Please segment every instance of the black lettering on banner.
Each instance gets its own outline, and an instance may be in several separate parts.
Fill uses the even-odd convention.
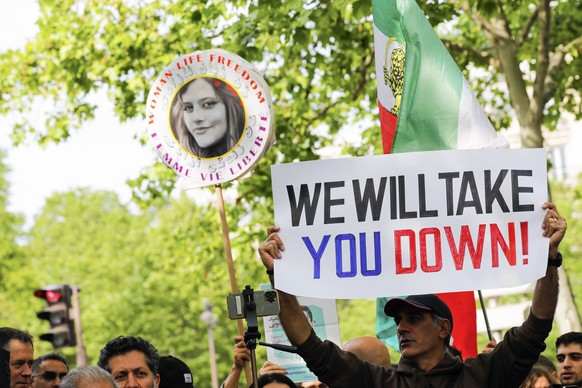
[[[504,180],[507,175],[508,171],[507,169],[502,169],[497,177],[492,187],[491,184],[491,170],[484,170],[485,178],[485,213],[492,213],[492,208],[494,201],[498,202],[499,206],[504,213],[508,213],[509,209],[507,204],[501,193],[500,188]]]
[[[445,189],[446,197],[447,211],[447,215],[450,216],[454,215],[453,192],[453,178],[459,178],[460,175],[459,172],[447,172],[445,173],[439,173],[439,179],[445,179]]]
[[[295,227],[299,225],[304,209],[305,212],[306,225],[313,225],[314,220],[317,208],[317,205],[321,189],[321,183],[316,183],[312,199],[310,196],[309,189],[307,184],[301,184],[299,192],[299,199],[296,198],[294,188],[292,185],[286,185],[288,195],[292,221],[292,226]]]
[[[438,210],[426,210],[426,195],[425,174],[418,174],[419,196],[419,212],[420,218],[434,217],[438,216]]]
[[[352,180],[354,194],[355,205],[356,209],[358,222],[365,222],[368,213],[368,209],[370,209],[373,221],[378,221],[380,217],[382,208],[387,179],[386,177],[382,177],[379,184],[378,192],[376,193],[373,179],[371,178],[366,179],[366,181],[363,195],[362,194],[359,180]]]
[[[401,175],[402,176],[398,176],[398,190],[399,212],[399,219],[406,219],[417,218],[418,216],[416,211],[406,211],[405,188],[405,176]]]
[[[533,176],[532,170],[512,170],[511,173],[512,197],[513,204],[513,211],[515,212],[534,211],[534,204],[520,204],[520,200],[519,193],[533,193],[533,187],[527,186],[519,186],[519,180],[518,182],[520,176]]]
[[[481,214],[483,213],[479,195],[476,184],[474,175],[472,171],[467,171],[463,173],[462,179],[457,210],[457,215],[463,215],[464,209],[467,207],[474,207],[476,214]],[[472,200],[466,199],[467,195],[467,188],[470,188],[471,196]]]
[[[335,224],[344,222],[344,217],[331,217],[331,206],[344,205],[345,199],[341,198],[332,199],[331,190],[334,188],[345,187],[345,181],[333,181],[331,182],[324,182],[324,224]]]

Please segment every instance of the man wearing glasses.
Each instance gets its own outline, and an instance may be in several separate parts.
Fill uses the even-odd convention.
[[[32,367],[31,388],[59,388],[62,380],[67,374],[69,370],[68,365],[64,356],[57,353],[50,353],[43,355],[34,360]]]

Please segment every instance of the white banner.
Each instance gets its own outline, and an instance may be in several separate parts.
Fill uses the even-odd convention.
[[[277,288],[296,295],[326,298],[362,298],[508,287],[528,283],[544,275],[547,264],[548,240],[542,236],[541,226],[545,212],[541,206],[547,199],[546,155],[544,149],[487,149],[402,153],[398,154],[304,162],[272,166],[272,179],[275,210],[275,224],[281,227],[280,235],[285,245],[283,259],[275,262],[275,278]]]

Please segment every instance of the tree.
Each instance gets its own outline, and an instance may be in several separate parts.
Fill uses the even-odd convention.
[[[30,140],[43,144],[64,140],[94,115],[95,107],[94,91],[104,88],[115,103],[115,112],[122,121],[143,116],[147,93],[156,75],[177,54],[219,46],[255,63],[270,84],[276,106],[277,152],[271,152],[258,169],[262,174],[270,163],[317,159],[317,150],[332,142],[339,129],[359,122],[372,123],[364,132],[362,143],[348,150],[354,155],[379,152],[371,9],[370,0],[294,0],[256,1],[242,0],[190,2],[184,0],[141,2],[112,1],[108,2],[69,0],[57,3],[47,0],[39,0],[42,14],[38,22],[40,33],[21,51],[10,51],[0,56],[1,81],[0,113],[19,112],[21,116],[13,128],[12,137],[15,144]],[[450,2],[420,1],[421,6],[477,90],[491,118],[499,128],[507,126],[512,117],[516,117],[522,129],[522,142],[525,147],[543,147],[542,126],[553,129],[561,112],[568,111],[580,117],[580,62],[581,28],[578,22],[582,15],[580,0],[564,1],[455,0]],[[133,185],[137,197],[145,201],[165,196],[173,188],[171,171],[149,168]],[[254,177],[242,186],[241,198],[252,201],[256,195],[270,194],[267,178]],[[43,123],[31,118],[38,115],[39,101],[47,101]]]
[[[579,21],[582,16],[582,3],[578,1],[561,1],[553,2],[549,0],[527,1],[458,0],[449,2],[456,8],[451,19],[449,15],[438,15],[434,18],[437,22],[453,20],[457,25],[443,38],[460,66],[468,73],[470,69],[478,68],[486,71],[488,75],[477,79],[479,90],[490,95],[489,104],[506,114],[502,116],[490,111],[490,117],[502,119],[507,124],[509,119],[516,118],[521,128],[521,139],[523,147],[540,148],[544,146],[542,127],[554,129],[560,116],[565,112],[572,112],[577,119],[581,119],[580,99],[582,62],[579,57],[582,49],[582,39]],[[507,110],[509,104],[513,112]],[[431,9],[437,13],[436,6]]]
[[[13,275],[13,269],[22,268],[25,260],[22,250],[19,244],[24,237],[22,230],[23,217],[12,213],[7,209],[8,203],[9,184],[7,178],[9,170],[4,161],[5,155],[4,151],[0,150],[0,307],[0,322],[7,324],[17,322],[13,317],[24,310],[22,305],[11,304],[11,301],[18,297],[18,293],[14,291],[19,285],[26,281],[23,277]]]

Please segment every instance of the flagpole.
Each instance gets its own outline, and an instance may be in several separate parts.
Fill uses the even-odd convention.
[[[229,232],[224,203],[221,184],[216,184],[215,188],[222,229],[222,234],[226,256],[228,270],[230,282],[231,292],[234,294],[239,292],[236,281],[236,277],[233,262],[231,245],[229,236]],[[248,385],[252,382],[252,376],[250,366],[246,362],[245,369],[245,373]],[[243,336],[244,334],[244,327],[241,319],[237,320],[238,335]]]
[[[493,340],[493,337],[491,331],[487,314],[482,294],[481,290],[478,290],[478,294],[484,318],[488,336],[489,341]]]

